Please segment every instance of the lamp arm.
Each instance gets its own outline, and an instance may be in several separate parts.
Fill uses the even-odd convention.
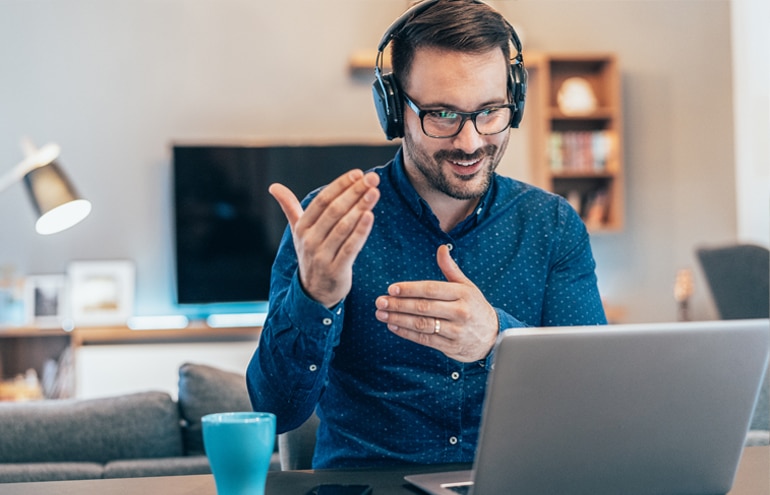
[[[6,189],[16,182],[22,179],[28,173],[36,168],[46,165],[56,159],[60,153],[60,146],[51,143],[44,145],[41,149],[33,150],[26,157],[7,173],[0,177],[0,192]]]

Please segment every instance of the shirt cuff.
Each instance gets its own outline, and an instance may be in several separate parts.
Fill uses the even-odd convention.
[[[498,320],[498,341],[503,331],[510,328],[522,328],[527,326],[522,322],[509,314],[498,308],[495,308]],[[490,351],[486,358],[480,361],[480,363],[486,370],[491,372],[494,368],[494,360],[497,342]]]
[[[325,340],[330,333],[338,335],[334,340],[337,342],[344,317],[344,299],[332,308],[328,308],[307,295],[297,277],[295,276],[291,286],[291,302],[285,306],[292,309],[289,316],[292,328],[301,329],[308,336]],[[319,333],[318,329],[325,330]]]

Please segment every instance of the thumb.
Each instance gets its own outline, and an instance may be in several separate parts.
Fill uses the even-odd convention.
[[[446,278],[448,282],[454,282],[469,285],[474,285],[471,280],[467,278],[453,259],[450,254],[448,246],[442,244],[437,251],[437,260],[439,267]]]
[[[279,183],[274,183],[269,187],[268,191],[278,203],[287,219],[293,233],[294,230],[294,226],[299,219],[303,215],[303,210],[299,201],[290,189]]]

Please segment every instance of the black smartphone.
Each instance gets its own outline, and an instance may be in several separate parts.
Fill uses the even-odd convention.
[[[368,495],[372,494],[372,487],[368,485],[358,484],[321,484],[308,491],[306,495]]]

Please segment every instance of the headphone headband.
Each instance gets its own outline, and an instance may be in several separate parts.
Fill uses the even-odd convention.
[[[407,23],[441,0],[426,0],[410,7],[390,25],[384,34],[378,46],[378,51],[375,63],[375,81],[372,88],[375,106],[381,126],[388,140],[404,136],[403,117],[403,98],[397,81],[393,74],[382,74],[384,50],[391,41],[403,28]],[[510,64],[508,83],[508,87],[512,103],[516,104],[516,109],[512,116],[510,125],[514,128],[518,127],[523,115],[526,94],[527,80],[527,72],[523,64],[522,44],[513,26],[503,18],[510,34],[510,40],[517,52]],[[488,5],[480,0],[473,0],[473,3]]]
[[[440,0],[427,0],[418,3],[406,10],[403,14],[393,21],[384,34],[379,43],[377,49],[381,54],[392,39],[403,27],[406,23],[426,10]],[[523,62],[522,53],[522,45],[518,36],[514,28],[507,20],[503,18],[511,34],[511,40],[517,52],[517,59]],[[487,3],[481,0],[473,0],[473,3],[488,5]]]

